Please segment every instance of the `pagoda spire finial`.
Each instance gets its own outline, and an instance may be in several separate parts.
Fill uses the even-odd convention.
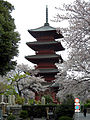
[[[48,19],[48,6],[46,4],[46,23],[43,25],[48,26],[49,26]]]
[[[46,4],[46,23],[48,23],[48,6]]]

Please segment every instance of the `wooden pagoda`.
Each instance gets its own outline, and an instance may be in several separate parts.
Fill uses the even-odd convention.
[[[57,39],[63,38],[63,36],[60,32],[58,33],[56,28],[51,27],[48,22],[48,9],[46,6],[46,24],[45,22],[44,26],[38,27],[40,28],[32,29],[28,30],[28,32],[38,41],[30,42],[25,43],[32,49],[36,52],[36,55],[28,56],[25,57],[27,60],[35,64],[37,64],[36,68],[39,72],[38,74],[39,76],[43,76],[47,82],[48,83],[53,83],[55,79],[55,75],[58,73],[58,69],[55,64],[59,62],[59,59],[62,63],[63,61],[63,60],[61,56],[55,53],[58,51],[60,51],[64,50],[64,49],[60,42],[54,40]]]

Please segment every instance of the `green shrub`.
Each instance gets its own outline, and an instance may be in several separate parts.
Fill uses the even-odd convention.
[[[20,113],[20,118],[23,118],[24,119],[28,118],[28,112],[26,110],[22,110]]]
[[[90,103],[86,103],[88,104],[84,104],[85,109],[86,108],[90,108]]]
[[[45,98],[45,104],[49,104],[53,103],[53,99],[50,95],[46,95],[44,96]]]
[[[62,104],[73,105],[74,105],[74,97],[70,94],[71,95],[67,95],[65,99],[63,100]]]
[[[74,106],[70,105],[54,105],[49,104],[45,105],[24,105],[23,104],[22,109],[28,111],[29,118],[32,116],[35,118],[47,117],[47,111],[46,111],[48,107],[50,111],[51,110],[52,110],[54,114],[55,118],[54,120],[59,120],[57,119],[61,116],[66,116],[73,117],[74,111]]]
[[[90,103],[90,99],[88,99],[87,98],[86,103]]]
[[[29,105],[35,105],[33,104],[40,105],[41,103],[40,99],[39,101],[37,101],[33,99],[29,99],[28,102]]]
[[[46,110],[48,106],[51,110],[52,108],[55,109],[57,105],[52,105],[48,104],[46,105],[24,105],[23,104],[22,109],[28,111],[29,117],[34,116],[32,117],[37,118],[46,117],[47,115],[47,111]]]
[[[67,95],[65,99],[63,100],[62,104],[57,107],[56,106],[55,115],[55,120],[57,120],[62,116],[67,116],[73,118],[74,112],[74,97],[71,95]]]
[[[54,114],[55,116],[55,120],[59,120],[57,119],[61,116],[67,116],[72,118],[74,113],[74,109],[72,105],[66,105],[62,104],[64,105],[59,105],[58,108],[57,106]]]
[[[16,103],[20,105],[23,105],[25,100],[25,99],[21,97],[18,95],[16,99]]]
[[[7,117],[7,120],[15,120],[15,116],[11,114]]]
[[[34,99],[29,99],[28,103],[29,105],[33,105],[34,103]]]
[[[72,120],[72,118],[67,116],[62,116],[58,119],[61,120]]]

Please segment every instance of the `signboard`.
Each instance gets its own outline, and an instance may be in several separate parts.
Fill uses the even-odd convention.
[[[74,103],[74,105],[80,105],[80,103]]]
[[[80,111],[81,110],[76,110],[74,111],[79,113]]]
[[[75,101],[75,103],[79,103],[81,101],[77,98],[73,101]]]
[[[75,103],[75,112],[80,112],[80,102],[79,104],[80,100],[77,98],[73,101],[75,101],[74,105]]]
[[[80,109],[80,105],[75,105],[75,110],[79,110]]]

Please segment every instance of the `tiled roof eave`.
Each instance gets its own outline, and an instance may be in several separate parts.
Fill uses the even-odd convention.
[[[59,55],[53,55],[49,54],[51,55],[38,55],[26,56],[27,59],[42,59],[45,58],[43,59],[52,58],[59,58],[61,56]]]
[[[38,69],[39,71],[39,73],[58,73],[58,69],[51,68],[49,69]]]

